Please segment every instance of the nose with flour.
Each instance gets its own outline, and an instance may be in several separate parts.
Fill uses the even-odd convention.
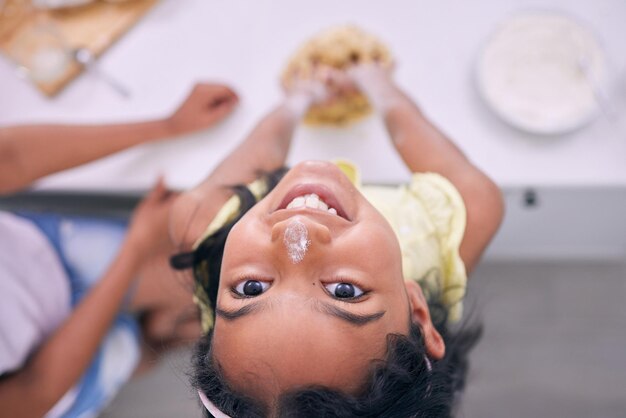
[[[297,264],[303,261],[308,251],[311,246],[322,245],[330,242],[331,237],[328,227],[305,216],[295,216],[274,224],[272,231],[272,241],[285,252],[293,264]]]

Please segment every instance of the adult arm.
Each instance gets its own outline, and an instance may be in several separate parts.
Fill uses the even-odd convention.
[[[167,212],[174,198],[160,183],[144,200],[136,210],[127,236],[116,258],[100,281],[95,285],[61,326],[31,357],[23,368],[0,381],[0,411],[9,416],[16,418],[43,417],[69,389],[74,386],[87,368],[118,312],[129,287],[135,278],[144,260],[167,240]]]
[[[237,102],[237,96],[225,86],[209,84],[198,84],[179,108],[170,116],[163,119],[136,123],[104,125],[33,125],[15,126],[0,128],[0,194],[14,192],[27,186],[41,177],[98,159],[133,146],[174,136],[208,127],[218,122],[231,112]]]
[[[479,261],[481,255],[497,230],[503,217],[504,207],[501,192],[494,182],[468,160],[458,147],[427,119],[415,103],[395,84],[386,70],[373,64],[354,67],[348,72],[359,88],[365,93],[382,115],[394,146],[409,169],[413,172],[431,172],[440,174],[453,183],[463,198],[467,212],[467,221],[465,234],[460,249],[460,254],[469,272]]]

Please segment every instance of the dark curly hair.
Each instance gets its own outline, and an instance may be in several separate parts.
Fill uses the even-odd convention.
[[[258,418],[272,416],[290,418],[327,417],[417,418],[451,417],[458,402],[458,396],[464,387],[468,366],[468,353],[478,340],[481,332],[480,326],[465,327],[454,333],[449,332],[444,324],[437,327],[446,343],[446,354],[443,359],[436,361],[428,360],[421,330],[418,325],[412,324],[408,335],[391,334],[387,336],[387,352],[385,360],[373,360],[371,370],[364,389],[360,394],[355,396],[324,387],[315,386],[299,389],[281,394],[274,409],[232,389],[224,378],[219,364],[211,353],[212,332],[203,337],[197,345],[193,358],[193,371],[192,384],[204,393],[224,413],[236,418]],[[205,409],[205,417],[212,417]]]
[[[212,354],[212,331],[202,337],[197,345],[193,358],[192,385],[204,393],[224,413],[236,418],[251,418],[272,416],[301,418],[312,417],[366,417],[413,418],[448,417],[452,416],[465,383],[468,367],[468,355],[479,339],[482,330],[480,325],[464,323],[451,330],[447,318],[447,311],[440,303],[430,300],[429,307],[434,325],[443,338],[446,346],[444,359],[433,361],[428,359],[421,328],[416,324],[411,324],[409,335],[391,334],[387,336],[387,348],[385,360],[372,360],[369,376],[360,395],[351,395],[325,387],[316,386],[300,388],[282,394],[272,407],[232,389],[224,377],[219,364]],[[205,240],[195,251],[174,256],[171,261],[174,268],[181,269],[192,267],[197,285],[202,286],[211,304],[215,306],[218,285],[225,242],[231,228],[257,201],[253,194],[244,186],[237,186],[233,188],[240,201],[240,214]],[[278,183],[286,171],[282,169],[265,175],[269,191]],[[211,417],[208,411],[204,410],[205,417]]]

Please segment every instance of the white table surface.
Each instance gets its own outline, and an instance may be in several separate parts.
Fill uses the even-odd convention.
[[[98,162],[42,179],[38,187],[45,189],[133,190],[149,187],[158,173],[164,173],[170,185],[185,188],[199,182],[281,96],[277,77],[290,54],[301,42],[325,27],[352,22],[380,36],[390,45],[398,63],[396,78],[421,105],[426,114],[501,186],[626,186],[626,110],[626,30],[626,2],[622,0],[482,0],[478,1],[428,0],[388,0],[384,1],[340,0],[295,1],[289,0],[164,0],[100,59],[101,68],[124,82],[132,91],[132,99],[124,100],[91,73],[82,75],[53,100],[42,96],[28,81],[17,78],[13,66],[5,59],[0,59],[0,125],[37,122],[96,123],[140,120],[164,115],[174,109],[197,79],[225,82],[237,89],[243,100],[232,116],[218,127],[180,139],[136,148]],[[534,9],[564,11],[589,24],[603,42],[619,89],[616,120],[600,117],[578,132],[554,137],[539,137],[517,131],[499,120],[482,102],[475,89],[473,72],[478,51],[498,22],[515,12]],[[348,157],[362,165],[364,181],[392,184],[406,180],[407,173],[388,142],[380,120],[373,118],[347,129],[298,129],[289,162],[310,158],[321,159]]]

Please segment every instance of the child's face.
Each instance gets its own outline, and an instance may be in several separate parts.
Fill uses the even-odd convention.
[[[213,352],[227,379],[237,389],[268,400],[282,391],[304,385],[318,384],[351,392],[358,391],[368,373],[370,360],[385,357],[386,336],[391,333],[407,334],[410,320],[409,302],[402,275],[401,253],[396,236],[387,221],[361,194],[334,164],[319,162],[305,162],[294,167],[268,196],[251,209],[231,230],[225,247],[218,295],[213,343]],[[304,207],[285,209],[294,197],[316,192],[329,206],[337,208],[338,216],[324,210]],[[299,223],[299,233],[305,228],[309,245],[300,248],[300,256],[296,257],[285,242],[285,230]]]

